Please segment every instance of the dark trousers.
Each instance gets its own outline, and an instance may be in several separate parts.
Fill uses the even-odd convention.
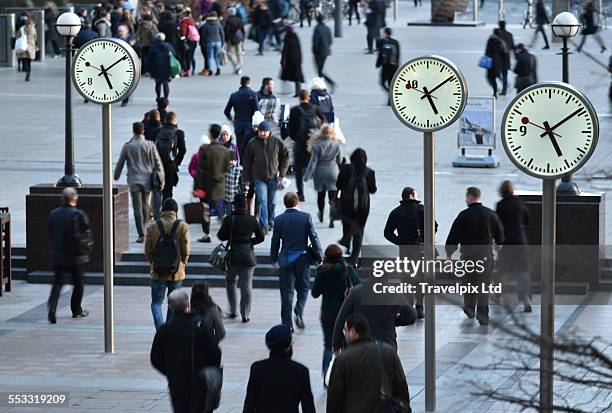
[[[237,130],[236,133],[237,148],[239,153],[239,157],[240,157],[242,163],[244,152],[248,143],[247,137],[246,136],[246,132],[241,130]]]
[[[323,333],[324,342],[324,346],[322,364],[322,374],[324,378],[332,358],[332,340],[334,328],[334,323],[327,322],[321,321],[321,325]]]
[[[173,197],[173,190],[174,186],[172,185],[165,185],[162,191],[162,205],[165,200]]]
[[[222,202],[205,199],[200,199],[203,205],[203,215],[202,228],[204,235],[209,235],[210,233],[211,220],[210,213],[210,209],[213,208],[217,211],[217,215],[218,219],[222,220],[224,215],[222,206]]]
[[[282,324],[292,328],[292,322],[291,315],[294,293],[294,289],[297,293],[297,299],[294,310],[295,315],[303,316],[303,314],[310,287],[310,264],[306,255],[304,254],[295,261],[286,267],[280,267],[279,272],[280,272],[279,281],[281,300],[281,316]]]
[[[32,72],[31,71],[31,59],[27,58],[23,58],[21,59],[22,65],[22,71],[28,73]]]
[[[323,215],[325,207],[325,196],[327,192],[329,202],[330,202],[335,199],[337,195],[337,191],[319,191],[318,194],[317,201],[318,209],[321,215]],[[330,221],[332,221],[331,218]]]
[[[398,66],[390,64],[383,64],[381,68],[380,77],[380,81],[383,88],[388,92],[390,88],[392,79],[394,75],[397,70]]]
[[[57,38],[51,31],[56,29],[50,29],[45,32],[45,37],[51,44],[55,55],[60,55],[61,53],[60,48],[60,44]]]
[[[380,31],[377,27],[377,29],[368,29],[367,34],[367,47],[369,52],[373,54],[374,46],[378,47],[378,42],[380,39]]]
[[[327,55],[315,54],[315,62],[317,69],[318,76],[325,79],[331,86],[335,85],[335,82],[328,76],[323,72],[324,67],[326,59],[327,59]]]
[[[168,98],[169,94],[169,81],[165,80],[155,80],[155,90],[157,99],[159,99],[161,95],[162,89],[163,86],[163,94],[165,98]]]
[[[363,221],[354,219],[349,217],[342,218],[342,222],[343,233],[342,240],[342,244],[351,246],[350,264],[356,265],[358,261],[362,245],[365,225],[365,218]]]
[[[502,69],[501,73],[502,87],[502,92],[500,93],[504,94],[507,92],[508,78],[508,70],[506,69]]]
[[[534,36],[531,42],[531,46],[534,44],[537,37],[538,33],[541,33],[545,43],[545,47],[549,47],[549,45],[545,30],[544,29],[544,25],[542,24],[538,24],[536,29],[534,33]]]
[[[81,313],[82,311],[81,305],[84,289],[84,266],[81,264],[78,265],[66,266],[55,266],[55,272],[54,281],[48,302],[48,311],[50,315],[55,315],[59,298],[63,285],[67,283],[68,276],[70,277],[74,286],[71,298],[71,303],[70,305],[73,316]]]
[[[353,0],[349,1],[349,8],[348,12],[349,24],[350,26],[352,24],[352,20],[353,10],[358,24],[360,24],[360,20],[359,9],[357,1],[351,1]]]
[[[493,70],[488,70],[487,73],[487,79],[493,90],[493,95],[496,96],[497,96],[497,78]]]
[[[475,294],[471,293],[467,293],[463,295],[464,301],[464,308],[470,312],[475,313],[479,319],[489,320],[489,306],[488,308],[489,297],[489,293],[481,293]],[[492,260],[489,256],[485,262],[485,269],[482,273],[474,272],[466,273],[463,279],[464,284],[470,284],[473,286],[477,286],[480,291],[482,283],[489,284],[491,277],[491,273],[490,264]],[[472,261],[481,260],[484,258],[468,258],[462,257],[463,260],[470,260]]]
[[[302,6],[300,8],[300,27],[303,27],[303,19],[307,19],[308,25],[310,28],[311,24],[311,18],[312,20],[311,13],[311,8]]]
[[[294,148],[294,163],[295,175],[297,191],[298,195],[303,196],[304,194],[304,186],[303,179],[304,171],[308,164],[309,160],[309,155],[305,143],[300,143],[296,142]]]

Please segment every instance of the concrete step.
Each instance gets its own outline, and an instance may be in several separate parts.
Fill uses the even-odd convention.
[[[146,261],[134,261],[126,262],[122,261],[115,264],[115,270],[117,273],[130,274],[149,274],[150,270],[150,263]],[[191,257],[186,267],[186,272],[189,276],[194,275],[224,275],[221,271],[208,262],[192,262]],[[258,264],[255,271],[255,275],[276,276],[278,275],[274,272],[273,273],[271,264]]]
[[[129,262],[146,262],[147,260],[144,253],[127,252],[127,253],[122,254],[121,259],[118,263]],[[208,253],[203,254],[199,253],[191,254],[189,258],[189,263],[208,263],[210,258],[210,254]],[[269,254],[257,253],[256,251],[256,255],[258,264],[271,264],[271,262]]]
[[[601,280],[596,289],[598,291],[608,291],[608,292],[612,291],[612,280],[608,279],[606,280]]]
[[[601,268],[600,273],[600,280],[608,280],[612,281],[612,265],[608,266],[606,266]]]

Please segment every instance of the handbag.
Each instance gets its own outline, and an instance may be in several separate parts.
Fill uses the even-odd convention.
[[[26,52],[28,48],[27,35],[26,35],[23,27],[22,27],[19,32],[19,36],[15,41],[15,52],[18,53],[22,53]]]
[[[329,202],[330,212],[330,219],[333,221],[337,220],[341,220],[342,217],[340,207],[340,200],[339,198],[335,198]]]
[[[173,53],[169,51],[168,53],[169,55],[169,67],[171,78],[175,77],[181,73],[181,65],[180,63],[173,54]]]
[[[330,362],[328,366],[327,370],[325,374],[324,381],[324,386],[328,388],[329,388],[330,381],[333,365],[337,357],[337,355],[335,354],[333,354]]]
[[[231,265],[230,254],[232,239],[235,215],[232,215],[229,239],[227,243],[225,244],[222,243],[216,246],[211,253],[209,261],[211,264],[220,270],[225,272],[228,271]]]
[[[191,334],[191,365],[192,375],[206,388],[206,396],[204,402],[204,412],[210,412],[219,407],[221,398],[221,393],[223,381],[223,368],[219,366],[206,366],[195,373],[195,332],[196,328],[200,328],[203,322],[202,320],[198,320],[192,329]]]
[[[493,66],[493,60],[491,57],[487,56],[483,56],[479,59],[478,66],[485,69],[491,69]]]
[[[322,262],[322,258],[317,251],[313,248],[312,244],[307,247],[306,252],[307,256],[309,260],[312,265],[318,265]]]
[[[184,212],[185,222],[189,224],[200,224],[204,223],[204,217],[205,211],[208,206],[206,203],[201,202],[193,202],[187,203],[183,205]]]
[[[219,52],[219,55],[220,63],[222,66],[227,64],[227,56],[225,51],[222,47]]]
[[[377,351],[381,374],[380,397],[380,403],[375,413],[411,413],[412,411],[408,402],[408,404],[403,400],[393,397],[391,387],[387,377],[380,349],[382,344],[380,342],[376,342]]]

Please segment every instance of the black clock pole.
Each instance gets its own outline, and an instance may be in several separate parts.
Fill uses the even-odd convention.
[[[435,155],[435,145],[433,132],[427,132],[423,133],[424,143],[424,256],[425,262],[433,262],[435,259],[435,185],[435,163],[434,159]],[[425,316],[425,403],[426,411],[431,412],[435,411],[436,407],[436,381],[435,322],[435,295],[431,294],[427,294],[424,298]],[[435,272],[425,272],[425,281],[430,285],[435,285]],[[431,266],[427,265],[426,269]]]
[[[114,353],[114,326],[113,303],[114,239],[113,228],[114,222],[113,218],[112,175],[112,145],[111,122],[111,104],[102,104],[102,111],[103,169],[103,258],[104,280],[104,333],[105,353]]]
[[[73,36],[66,36],[66,42],[65,88],[65,163],[64,167],[65,171],[65,175],[55,184],[60,187],[81,187],[82,183],[81,178],[75,173],[74,156],[74,139],[72,115],[72,86],[71,77],[73,50],[72,44],[73,40]]]
[[[556,179],[544,179],[542,186],[542,220],[541,265],[541,322],[540,369],[540,411],[545,413],[552,412],[553,403],[554,357],[554,345],[555,285],[556,205]]]

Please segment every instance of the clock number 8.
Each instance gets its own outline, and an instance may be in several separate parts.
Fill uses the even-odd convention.
[[[525,136],[527,132],[527,127],[525,125],[521,125],[519,129],[520,129],[521,136]]]
[[[90,85],[92,85],[93,81],[93,80],[92,78],[88,78],[87,80],[87,84]]]

